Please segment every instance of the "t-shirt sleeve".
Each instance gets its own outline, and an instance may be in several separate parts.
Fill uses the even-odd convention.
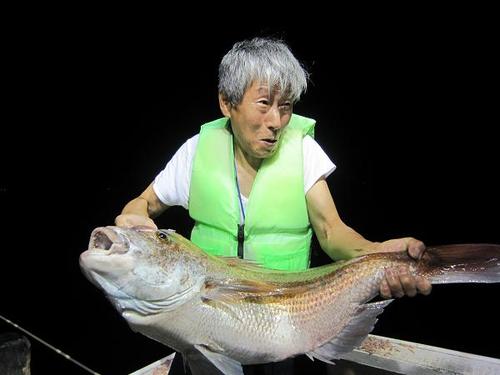
[[[161,201],[168,206],[181,206],[188,209],[189,196],[191,175],[195,149],[200,135],[196,135],[189,139],[180,147],[166,166],[155,178],[153,184],[153,188],[156,194]]]
[[[336,169],[336,165],[332,162],[318,143],[310,136],[305,136],[303,139],[304,174],[304,192],[307,193],[310,188],[321,178],[326,178]]]

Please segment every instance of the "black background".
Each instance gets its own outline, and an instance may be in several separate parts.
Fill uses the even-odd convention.
[[[200,124],[220,116],[217,101],[217,68],[222,55],[239,39],[261,35],[283,37],[311,74],[310,88],[294,111],[317,120],[316,139],[338,167],[328,181],[343,220],[372,241],[411,235],[431,245],[476,242],[500,243],[497,114],[493,29],[488,10],[452,9],[403,10],[399,9],[344,13],[331,11],[326,19],[297,10],[292,18],[260,8],[251,22],[219,15],[200,22],[187,13],[156,14],[151,8],[147,16],[110,11],[100,17],[73,10],[62,17],[37,17],[37,12],[17,13],[7,29],[4,50],[4,108],[1,156],[0,194],[2,239],[0,257],[1,313],[101,374],[128,374],[170,353],[170,349],[132,332],[97,289],[79,271],[78,255],[87,248],[90,232],[97,226],[110,225],[125,203],[141,192],[164,166],[179,146],[198,131]],[[499,285],[436,285],[431,296],[400,299],[387,307],[373,333],[486,356],[500,357],[498,346]],[[32,374],[79,374],[85,372],[43,346],[32,341]],[[188,237],[191,221],[183,208],[172,208],[157,221],[160,227],[172,228]],[[314,254],[315,265],[327,261],[316,247]],[[0,333],[14,329],[0,321]]]

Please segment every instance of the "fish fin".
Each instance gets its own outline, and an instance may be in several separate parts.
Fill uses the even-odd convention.
[[[264,267],[262,264],[257,262],[257,261],[236,257],[230,256],[232,257],[219,257],[219,259],[223,260],[228,266],[232,267],[236,267],[248,269],[252,270],[261,271],[269,270],[270,269]]]
[[[274,283],[266,281],[245,279],[225,279],[223,280],[209,279],[205,281],[205,291],[230,291],[239,293],[243,292],[254,293],[270,293],[275,291],[278,289],[278,285]]]
[[[494,244],[453,244],[427,248],[421,259],[417,265],[417,273],[426,276],[432,284],[460,283],[500,283],[500,245]]]
[[[237,361],[222,354],[213,351],[205,345],[194,345],[194,347],[198,351],[191,351],[188,356],[188,362],[193,375],[203,374],[204,375],[244,375],[241,364]],[[207,362],[208,359],[209,365]]]
[[[335,363],[331,361],[324,357],[323,357],[319,354],[312,352],[305,352],[307,353],[303,353],[312,361],[316,360],[314,359],[316,358],[322,361],[331,365],[335,365]]]
[[[185,375],[189,373],[193,375],[222,375],[223,373],[208,360],[200,351],[194,349],[183,353],[184,371]],[[189,367],[190,372],[186,369]]]
[[[275,283],[265,281],[242,279],[232,279],[218,280],[212,279],[205,281],[204,290],[202,294],[202,298],[208,300],[212,300],[224,302],[235,302],[245,300],[253,302],[260,302],[264,297],[283,296],[287,293],[288,288],[283,288],[279,285]]]
[[[202,297],[202,302],[207,305],[211,306],[212,308],[216,309],[225,313],[230,317],[244,324],[245,324],[240,315],[235,311],[234,306],[233,304],[228,303],[225,301],[216,300]]]
[[[352,319],[332,341],[326,343],[312,351],[307,353],[311,359],[311,356],[329,364],[333,364],[331,361],[340,357],[358,347],[373,329],[377,320],[377,316],[381,314],[386,306],[393,301],[393,299],[360,305],[356,313]]]

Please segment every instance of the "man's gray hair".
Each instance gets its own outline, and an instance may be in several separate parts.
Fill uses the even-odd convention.
[[[219,67],[219,82],[218,89],[223,98],[232,105],[236,106],[240,104],[246,89],[256,80],[268,85],[272,89],[278,89],[284,95],[294,102],[298,101],[301,95],[307,88],[308,73],[294,56],[289,48],[282,40],[259,37],[235,43],[232,48],[223,58]]]

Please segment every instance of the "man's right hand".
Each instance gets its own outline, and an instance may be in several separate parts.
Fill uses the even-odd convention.
[[[128,228],[136,226],[145,226],[150,227],[156,230],[159,228],[157,226],[151,218],[144,216],[136,214],[121,214],[115,218],[115,225],[121,227],[126,227]]]

